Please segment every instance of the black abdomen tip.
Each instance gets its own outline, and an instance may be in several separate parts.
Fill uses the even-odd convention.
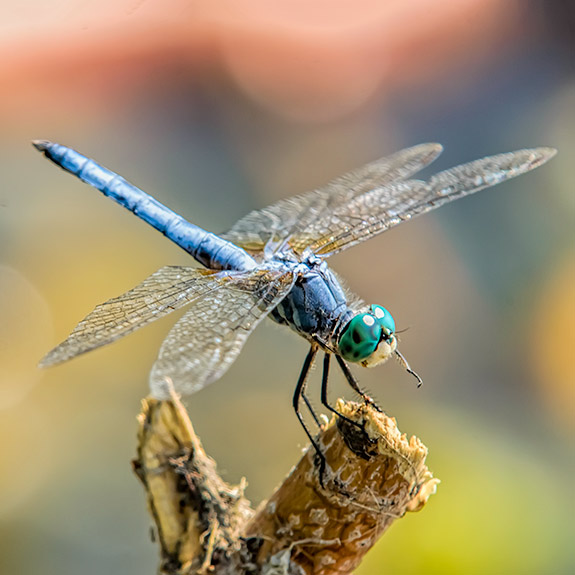
[[[42,152],[48,150],[51,145],[51,142],[44,140],[32,140],[32,145],[38,150]]]

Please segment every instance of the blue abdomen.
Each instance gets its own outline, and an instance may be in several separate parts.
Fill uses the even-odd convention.
[[[34,146],[53,162],[112,199],[158,230],[195,258],[201,264],[212,269],[228,269],[246,271],[256,267],[256,261],[241,248],[189,222],[122,177],[72,149],[55,143],[44,141],[34,141]]]

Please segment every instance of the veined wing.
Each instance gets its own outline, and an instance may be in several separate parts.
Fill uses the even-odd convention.
[[[223,289],[213,292],[195,302],[191,309],[177,322],[164,341],[150,375],[150,384],[152,395],[159,399],[169,398],[171,389],[182,395],[189,395],[216,380],[228,369],[240,352],[247,338],[259,323],[287,294],[293,285],[296,276],[290,271],[259,269],[249,272],[231,272],[222,283]]]
[[[405,149],[385,158],[377,160],[337,178],[321,188],[301,195],[282,200],[261,210],[253,211],[239,221],[227,232],[220,236],[251,252],[263,251],[266,245],[271,244],[277,248],[281,246],[292,237],[297,238],[298,245],[302,245],[302,238],[311,241],[317,238],[306,235],[300,236],[312,223],[340,205],[347,203],[355,197],[386,184],[408,178],[432,162],[442,152],[440,144],[428,143]]]
[[[413,180],[402,181],[374,189],[354,198],[345,205],[340,205],[312,224],[307,231],[289,240],[294,253],[309,251],[320,256],[327,257],[346,249],[414,217],[427,212],[451,201],[495,185],[536,168],[555,156],[556,150],[549,148],[537,148],[506,153],[481,159],[440,172],[427,181]]]
[[[221,278],[227,273],[177,266],[169,266],[160,269],[131,290],[98,306],[83,320],[79,323],[67,339],[46,355],[39,364],[43,367],[57,364],[94,349],[110,343],[210,293],[221,288]]]

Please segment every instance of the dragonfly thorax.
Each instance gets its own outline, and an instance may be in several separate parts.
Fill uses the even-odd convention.
[[[381,306],[371,304],[369,312],[356,314],[343,329],[338,340],[338,351],[345,360],[363,365],[365,367],[372,367],[387,360],[395,351],[397,347],[397,340],[395,336],[395,322],[389,311]]]

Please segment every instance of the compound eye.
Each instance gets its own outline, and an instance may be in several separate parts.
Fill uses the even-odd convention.
[[[371,315],[373,315],[382,328],[384,334],[387,338],[395,333],[395,323],[393,318],[390,312],[385,308],[381,306],[377,305],[371,305],[370,307]]]
[[[359,362],[370,356],[376,349],[381,338],[382,332],[382,328],[380,324],[372,314],[366,313],[356,315],[347,325],[344,329],[339,339],[338,346],[341,355],[345,360],[353,362]]]

